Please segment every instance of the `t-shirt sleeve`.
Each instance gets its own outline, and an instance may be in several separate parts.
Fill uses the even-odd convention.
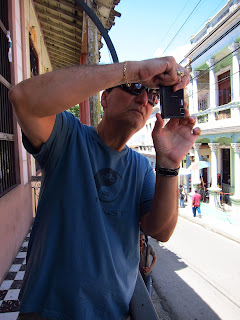
[[[156,254],[152,246],[150,246],[150,253],[152,256],[153,258]]]
[[[153,197],[154,197],[155,184],[156,178],[152,168],[149,163],[148,165],[144,180],[143,185],[140,202],[140,217],[141,217],[147,213],[148,212],[149,212],[152,206]]]
[[[73,115],[68,112],[62,112],[64,113],[57,114],[53,130],[49,138],[42,146],[39,152],[36,152],[35,148],[31,144],[27,137],[22,132],[22,138],[23,144],[25,148],[36,160],[42,169],[47,170],[55,166],[60,154],[63,147],[67,142],[69,138],[72,133],[75,123],[77,120]]]

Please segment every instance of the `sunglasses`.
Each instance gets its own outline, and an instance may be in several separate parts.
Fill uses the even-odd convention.
[[[139,83],[132,83],[129,87],[124,84],[119,85],[118,87],[127,92],[133,95],[140,95],[143,91],[147,90],[148,102],[151,106],[156,106],[159,100],[160,96],[159,90],[157,89],[150,89],[146,87]]]
[[[145,241],[145,239],[140,239],[140,241]]]

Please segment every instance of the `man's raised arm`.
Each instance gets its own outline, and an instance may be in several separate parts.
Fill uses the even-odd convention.
[[[124,64],[120,63],[105,65],[92,65],[76,66],[64,69],[61,69],[25,80],[12,88],[9,93],[9,97],[12,103],[20,125],[23,131],[35,148],[40,148],[43,143],[47,141],[52,131],[56,115],[57,114],[81,102],[100,91],[126,82],[139,82],[148,87],[157,87],[159,84],[164,85],[174,85],[176,90],[186,86],[188,78],[178,76],[177,71],[178,65],[172,56],[141,61],[134,61],[128,62],[124,75]]]
[[[61,69],[28,79],[18,84],[11,89],[9,93],[9,98],[12,103],[19,123],[23,131],[33,145],[38,149],[48,139],[52,131],[55,121],[56,114],[61,112],[83,101],[94,94],[107,87],[118,84],[122,82],[122,64],[113,64],[102,66],[97,65],[91,66],[76,66],[65,69]]]

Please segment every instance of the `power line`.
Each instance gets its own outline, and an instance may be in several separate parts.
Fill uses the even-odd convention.
[[[236,74],[239,73],[238,71],[236,72],[231,74],[230,76],[215,82],[211,85],[212,86],[217,84],[225,80],[230,79]],[[203,88],[198,90],[190,95],[189,96],[189,97],[193,97],[194,95],[195,94],[200,93],[200,92],[208,89],[209,91],[210,89],[210,85],[209,84]]]
[[[236,24],[229,29],[227,31],[214,41],[205,49],[196,56],[191,60],[191,63],[196,60],[202,55],[206,52],[221,40],[226,36],[240,25],[240,21],[239,20]],[[218,27],[218,28],[211,32],[210,33],[208,36],[211,36],[223,25],[234,15],[240,10],[240,7],[239,7],[229,15],[226,19],[227,20],[222,21]],[[204,39],[200,41],[188,54],[179,64],[180,64],[192,53],[204,43],[205,39]],[[190,64],[186,64],[188,65],[184,67],[186,67]]]
[[[212,18],[212,16],[217,9],[221,6],[223,2],[226,2],[226,0],[224,0],[219,3],[221,4],[217,4],[219,5],[213,10],[209,16],[209,18],[204,20],[204,22],[200,25],[202,25],[207,22],[207,21],[211,16]],[[194,33],[195,34],[199,29],[200,31],[201,26],[199,27],[198,27]]]
[[[218,80],[211,85],[215,85],[222,82],[223,81],[227,79],[231,79],[234,75],[239,73],[239,71],[237,71],[233,73],[228,77],[226,77],[222,79]],[[194,93],[192,92],[192,94],[188,96],[190,97],[194,97],[192,96],[195,94],[201,93],[199,92],[206,90],[210,90],[210,84],[209,84],[204,87],[200,89],[199,89]],[[195,79],[198,79],[202,77],[206,72],[209,69],[205,70],[204,70],[202,74],[197,77],[193,78]],[[230,60],[230,57],[228,57],[227,61]],[[239,49],[240,47],[239,48],[233,51],[233,52]],[[215,65],[220,62],[219,60]],[[228,55],[224,57],[225,59]]]
[[[191,0],[188,0],[188,1],[177,17],[172,24],[168,31],[163,37],[160,41],[160,42],[159,46],[162,42],[166,37],[174,25],[178,18],[179,18],[186,7]]]
[[[238,47],[223,57],[219,60],[212,64],[212,66],[207,68],[208,69],[203,70],[203,73],[202,71],[201,75],[194,77],[191,79],[196,79],[196,80],[201,77],[205,74],[211,69],[209,68],[215,67],[215,66],[226,58],[229,58],[229,56],[240,49],[240,46]]]
[[[163,52],[164,54],[165,52],[171,44],[178,34],[189,19],[198,6],[201,2],[203,0],[200,0],[194,8],[190,14],[184,22],[180,28],[170,42],[166,48]]]
[[[220,2],[217,6],[211,13],[208,17],[208,19],[204,19],[204,22],[201,23],[199,27],[196,28],[193,34],[194,35],[195,35],[197,31],[201,30],[201,26],[202,26],[207,22],[209,18],[212,18],[212,16],[217,9],[221,6],[223,2],[226,2],[226,0],[224,0]],[[188,41],[189,43],[189,39],[188,39],[184,42],[185,45]]]

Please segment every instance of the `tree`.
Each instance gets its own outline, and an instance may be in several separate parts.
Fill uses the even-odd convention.
[[[67,111],[73,114],[76,118],[80,120],[80,119],[79,104],[76,105],[69,109]]]

